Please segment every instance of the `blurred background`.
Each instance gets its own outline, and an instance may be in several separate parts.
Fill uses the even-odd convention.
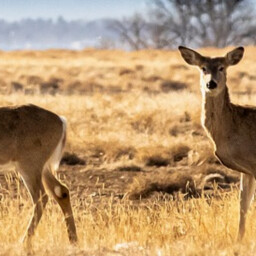
[[[36,0],[0,0],[0,49],[4,50],[61,48],[79,50],[89,47],[105,49],[111,49],[116,48],[128,50],[135,50],[148,48],[159,49],[175,49],[179,44],[188,45],[192,47],[203,47],[207,46],[222,47],[232,44],[254,45],[256,41],[256,21],[255,0],[196,0],[192,1],[180,0],[66,0]]]

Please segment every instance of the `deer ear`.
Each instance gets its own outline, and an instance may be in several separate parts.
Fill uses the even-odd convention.
[[[183,46],[179,46],[179,48],[178,48],[183,58],[187,63],[191,65],[195,65],[199,66],[202,61],[203,57],[203,56],[200,55],[200,54],[193,50]]]
[[[241,58],[242,59],[244,53],[244,49],[243,47],[239,47],[237,48],[232,51],[227,53],[225,57],[228,64],[229,65],[235,65],[240,62]]]

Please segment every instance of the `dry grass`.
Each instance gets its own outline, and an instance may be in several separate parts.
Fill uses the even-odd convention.
[[[183,63],[177,52],[146,51],[134,52],[86,50],[79,52],[53,50],[44,52],[0,52],[0,74],[1,106],[31,103],[44,107],[66,117],[68,121],[68,140],[66,157],[63,162],[68,164],[73,161],[82,165],[62,166],[59,175],[70,187],[80,241],[77,248],[69,246],[61,212],[54,203],[50,202],[34,239],[32,255],[253,255],[256,250],[254,240],[256,236],[255,209],[250,212],[248,220],[248,227],[245,240],[240,244],[235,243],[235,237],[238,225],[238,175],[225,169],[214,160],[211,146],[200,125],[200,97],[197,72]],[[18,242],[28,222],[31,211],[31,204],[22,184],[7,174],[10,168],[6,167],[0,170],[0,255],[26,255],[25,250]],[[243,104],[254,104],[256,98],[254,87],[255,48],[248,47],[243,62],[229,71],[229,82],[233,101]],[[227,50],[202,49],[202,53],[213,55],[223,54]],[[200,193],[206,188],[208,193]]]
[[[114,203],[112,198],[101,202],[95,206],[93,199],[85,201],[73,198],[74,211],[78,228],[79,242],[78,247],[71,247],[68,243],[66,232],[60,210],[56,205],[50,202],[39,226],[34,241],[32,255],[254,255],[256,249],[254,239],[256,235],[256,217],[255,204],[249,214],[246,237],[243,243],[235,243],[235,237],[238,221],[238,195],[237,190],[227,193],[222,193],[215,189],[215,197],[207,198],[184,200],[182,196],[174,200],[169,198],[157,198],[144,202],[134,202],[126,200]],[[17,242],[22,234],[28,221],[28,216],[31,212],[30,205],[27,200],[20,198],[9,201],[7,197],[1,204],[0,240],[1,250],[1,255],[26,255],[25,249]]]

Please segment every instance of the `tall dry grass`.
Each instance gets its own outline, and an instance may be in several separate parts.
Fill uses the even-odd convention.
[[[68,140],[66,151],[74,153],[86,161],[86,165],[72,168],[67,166],[61,167],[62,180],[70,185],[80,244],[76,248],[69,245],[61,213],[55,203],[50,202],[40,224],[34,239],[32,255],[255,255],[255,242],[254,204],[249,214],[245,240],[241,243],[235,243],[238,220],[238,190],[236,185],[223,190],[218,187],[216,177],[210,182],[211,194],[195,198],[188,198],[175,190],[175,196],[166,187],[170,186],[177,175],[181,181],[172,186],[181,186],[183,193],[189,179],[196,182],[195,186],[201,184],[205,174],[217,174],[223,176],[225,180],[237,181],[236,174],[224,170],[214,161],[211,145],[200,125],[200,111],[201,103],[197,71],[184,65],[177,52],[145,51],[128,53],[120,51],[104,51],[88,50],[77,52],[52,50],[44,52],[0,52],[0,75],[1,95],[0,106],[33,103],[65,116],[68,121]],[[0,255],[25,255],[26,251],[18,242],[28,222],[31,211],[31,204],[22,184],[7,174],[11,167],[2,167],[0,172],[2,176],[0,190]],[[229,71],[229,81],[232,100],[242,104],[255,104],[254,86],[254,47],[248,47],[243,62]],[[227,50],[202,49],[202,53],[213,55],[223,53]],[[144,187],[152,189],[149,197],[143,198]],[[138,193],[136,200],[129,199],[128,192]]]
[[[175,200],[168,198],[161,200],[157,198],[144,202],[133,202],[126,200],[114,203],[111,198],[94,206],[93,199],[84,201],[79,198],[73,198],[74,212],[78,229],[79,241],[77,248],[69,245],[63,219],[59,209],[54,203],[50,202],[39,226],[33,241],[33,248],[29,253],[33,255],[254,255],[256,250],[254,239],[256,235],[255,210],[255,203],[253,209],[249,212],[246,236],[242,243],[235,243],[238,220],[238,195],[237,190],[227,193],[220,193],[217,189],[215,197],[185,200],[181,197]],[[18,241],[26,226],[31,212],[31,204],[23,198],[19,198],[11,200],[7,197],[1,202],[0,243],[1,247],[0,255],[26,255],[27,251]]]

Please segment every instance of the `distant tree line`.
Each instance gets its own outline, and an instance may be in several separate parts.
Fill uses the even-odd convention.
[[[103,19],[91,21],[79,20],[68,21],[61,17],[55,20],[49,19],[32,19],[28,18],[16,21],[7,21],[0,18],[0,50],[32,49],[63,48],[77,49],[78,50],[87,47],[109,48],[114,47],[117,40],[117,35],[111,30],[106,28],[112,20],[110,19]]]
[[[256,43],[256,14],[253,3],[248,0],[153,0],[148,2],[149,8],[148,13],[144,15],[138,13],[120,20],[111,21],[110,28],[118,34],[121,42],[125,44],[131,49],[135,50],[147,48],[154,48],[158,49],[171,48],[176,48],[179,44],[195,47],[203,47],[207,46],[222,47],[229,45],[237,45],[241,44],[246,45]]]
[[[82,20],[74,20],[68,21],[61,17],[55,20],[49,19],[25,19],[9,22],[0,18],[0,50],[29,49],[66,48],[79,50],[87,47],[106,48],[121,48],[131,50],[135,50],[151,48],[162,49],[176,49],[180,44],[192,47],[203,47],[207,46],[222,47],[229,45],[243,45],[256,44],[256,0],[147,0],[148,5],[146,10],[142,13],[136,13],[132,16],[117,20],[109,18],[90,21]]]

